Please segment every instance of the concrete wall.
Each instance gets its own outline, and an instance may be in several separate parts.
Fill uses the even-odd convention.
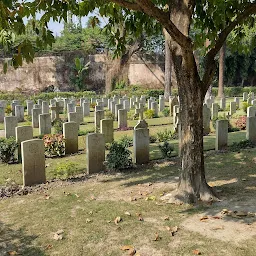
[[[0,91],[13,91],[19,89],[30,91],[40,91],[51,85],[53,85],[63,90],[67,90],[72,89],[72,85],[70,84],[69,77],[71,73],[71,67],[73,62],[74,54],[65,54],[62,56],[52,56],[36,57],[33,63],[28,64],[26,63],[21,67],[17,69],[9,68],[7,74],[4,74],[1,69],[0,82]],[[164,64],[163,59],[140,57],[136,56],[132,58],[128,71],[129,84],[143,85],[147,88],[164,88]],[[89,70],[85,80],[88,90],[104,91],[105,85],[106,59],[106,55],[93,55],[85,57],[85,64],[88,60],[91,62]],[[75,55],[76,56],[81,55],[81,52]]]

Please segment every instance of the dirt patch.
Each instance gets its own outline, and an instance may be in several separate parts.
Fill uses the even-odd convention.
[[[231,242],[237,244],[250,239],[256,238],[256,200],[250,200],[246,202],[247,203],[238,201],[234,202],[223,202],[219,204],[219,207],[214,207],[203,213],[196,214],[188,218],[182,223],[182,227],[187,230],[199,233],[204,236],[216,239],[227,242]],[[241,217],[237,216],[228,216],[221,213],[223,209],[228,209],[233,212],[243,211],[252,213],[255,217],[249,216],[245,216]]]

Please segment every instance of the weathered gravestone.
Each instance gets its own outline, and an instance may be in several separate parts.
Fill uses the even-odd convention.
[[[83,108],[81,106],[77,106],[75,107],[75,111],[77,114],[77,118],[78,124],[83,123]]]
[[[49,105],[47,101],[42,101],[42,114],[49,114]]]
[[[245,91],[243,94],[243,101],[247,101],[248,95],[247,91],[246,93]]]
[[[223,110],[227,109],[226,108],[226,98],[221,98],[220,101],[220,108]]]
[[[51,118],[50,114],[40,114],[39,117],[39,133],[40,135],[51,134]]]
[[[105,152],[105,141],[104,136],[105,135],[101,134],[91,133],[93,134],[88,134],[86,138],[86,142],[87,162],[87,170],[88,174],[96,173],[100,172],[104,170]]]
[[[27,100],[26,104],[27,102],[27,114],[28,116],[32,116],[32,111],[34,103],[33,101],[29,100]]]
[[[222,150],[227,148],[228,138],[228,120],[217,120],[216,123],[216,137],[215,146],[215,150]]]
[[[5,134],[5,138],[15,137],[16,136],[15,131],[15,127],[17,126],[18,122],[18,120],[16,116],[8,116],[4,117]]]
[[[89,116],[90,116],[90,102],[84,102],[83,105],[83,115],[84,117]]]
[[[236,113],[236,109],[237,105],[236,102],[230,102],[230,114],[231,116]]]
[[[255,117],[256,115],[256,107],[252,106],[251,106],[247,108],[247,117]]]
[[[105,141],[105,143],[112,143],[114,139],[114,135],[113,120],[111,119],[102,119],[100,122],[100,133],[104,135]]]
[[[234,100],[235,103],[236,101],[236,105],[239,110],[240,104],[240,99],[237,97],[235,97]]]
[[[218,118],[218,114],[219,106],[217,103],[212,103],[212,116],[211,117],[213,121],[215,119]]]
[[[118,112],[121,108],[122,110],[123,105],[121,104],[116,104],[115,107],[115,117],[117,121],[118,119]]]
[[[159,111],[162,112],[164,110],[165,106],[165,99],[163,95],[160,95],[159,98]]]
[[[137,164],[145,164],[149,162],[149,130],[146,128],[138,128],[134,129],[133,143],[134,153],[134,162]]]
[[[68,115],[68,122],[75,122],[77,125],[79,129],[79,123],[78,116],[76,112],[69,112]]]
[[[42,112],[42,109],[40,108],[36,108],[38,109],[33,108],[32,111],[32,127],[35,128],[39,128],[39,116]]]
[[[118,127],[119,129],[126,128],[127,126],[127,110],[123,109],[119,109],[118,112]]]
[[[2,107],[0,107],[0,123],[3,123],[4,121],[5,113],[5,109]]]
[[[256,143],[256,117],[254,116],[252,117],[247,117],[246,126],[246,139],[252,142],[252,143]]]
[[[21,161],[21,142],[28,140],[34,139],[33,138],[33,130],[32,126],[19,126],[15,128],[16,137],[16,141],[18,144],[18,160]]]
[[[95,130],[99,129],[100,127],[100,120],[104,119],[104,110],[102,110],[94,112],[95,116],[94,118],[95,120]]]
[[[33,140],[28,140],[21,142],[22,162],[23,184],[25,186],[30,186],[36,184],[45,183],[46,181],[45,168],[45,154],[44,156],[45,151],[44,144],[43,140],[39,139],[31,139]]]
[[[169,104],[170,110],[170,114],[172,117],[173,114],[174,106],[179,105],[179,102],[177,97],[175,95],[175,97],[170,99]]]
[[[17,117],[18,121],[19,122],[23,122],[24,120],[24,107],[21,105],[16,105],[15,108],[15,116]]]
[[[63,133],[65,140],[65,154],[70,154],[77,153],[78,151],[78,124],[75,122],[65,122],[67,123],[63,123]]]
[[[210,132],[210,126],[211,112],[209,108],[208,109],[207,104],[204,104],[203,107],[203,127],[204,135],[209,134]]]
[[[158,106],[157,102],[151,102],[151,110],[155,111],[154,112],[154,116],[157,117],[158,115]]]

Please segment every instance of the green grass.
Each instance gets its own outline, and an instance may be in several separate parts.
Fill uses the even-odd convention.
[[[0,201],[1,218],[0,223],[0,241],[5,243],[6,249],[0,247],[0,255],[5,255],[4,252],[14,251],[22,255],[85,255],[89,256],[98,255],[128,255],[128,253],[120,250],[120,246],[131,245],[135,247],[139,255],[159,255],[163,256],[176,255],[193,255],[193,250],[198,249],[203,255],[228,256],[238,256],[242,255],[254,256],[256,249],[255,239],[247,235],[247,228],[243,231],[247,239],[236,242],[223,241],[221,236],[217,239],[199,232],[200,227],[199,214],[210,215],[211,211],[220,212],[224,206],[220,204],[194,207],[190,205],[175,205],[163,204],[159,197],[164,193],[173,189],[172,183],[179,174],[179,161],[174,160],[170,162],[153,163],[140,169],[119,174],[108,174],[89,177],[86,181],[79,181],[74,183],[51,186],[47,190],[26,196],[18,196]],[[256,149],[252,150],[245,150],[240,153],[212,154],[206,157],[206,173],[208,182],[221,191],[220,196],[230,203],[229,208],[235,209],[241,204],[255,198],[255,157]],[[198,230],[188,230],[182,223],[196,215],[199,222]],[[165,226],[179,226],[178,232],[172,237]],[[63,239],[58,241],[53,239],[53,234],[59,230],[64,230]],[[237,223],[236,219],[226,217],[223,221],[231,226]],[[117,216],[121,216],[122,220],[117,226],[114,221]],[[142,216],[145,221],[138,221],[138,213]],[[160,241],[154,241],[157,232],[160,237]],[[218,226],[221,220],[216,220],[216,225]],[[156,200],[145,200],[150,197]],[[132,216],[126,215],[127,210]],[[166,215],[169,219],[165,220]],[[241,219],[240,223],[245,220]]]

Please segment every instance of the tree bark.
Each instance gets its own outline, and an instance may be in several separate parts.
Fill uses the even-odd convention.
[[[167,101],[169,100],[169,96],[171,96],[172,78],[172,61],[171,52],[168,43],[168,39],[166,35],[165,37],[165,86],[164,95],[165,101]]]
[[[180,179],[178,187],[176,191],[170,195],[166,195],[170,202],[183,202],[194,203],[199,200],[210,201],[217,199],[213,191],[208,185],[205,178],[203,143],[203,116],[202,111],[203,101],[207,90],[207,86],[203,84],[200,79],[195,58],[194,56],[192,42],[189,48],[180,47],[171,37],[168,42],[172,55],[173,64],[177,80],[180,103],[180,107],[181,143],[180,147],[182,162],[182,169],[180,175]],[[171,11],[171,20],[184,35],[188,36],[192,15],[191,17],[191,12],[193,9],[193,4],[189,5],[186,1],[174,0]]]
[[[220,50],[219,57],[219,74],[218,91],[218,97],[220,98],[224,98],[224,78],[225,62],[225,57],[226,45],[225,42]]]

